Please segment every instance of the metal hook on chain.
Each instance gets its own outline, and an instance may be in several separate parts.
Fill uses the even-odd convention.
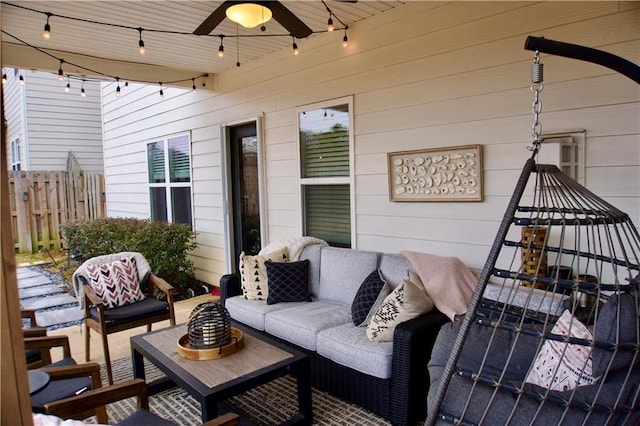
[[[543,65],[540,61],[540,56],[539,51],[535,50],[534,61],[531,70],[531,84],[530,88],[534,95],[534,100],[532,106],[532,110],[534,117],[532,128],[533,145],[527,148],[533,152],[534,157],[538,152],[542,141],[540,138],[542,131],[542,125],[539,120],[539,116],[542,110],[542,104],[540,98],[540,94],[544,88],[543,79]]]

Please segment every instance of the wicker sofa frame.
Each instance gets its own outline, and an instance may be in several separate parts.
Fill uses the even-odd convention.
[[[427,366],[440,327],[447,322],[446,316],[435,310],[396,326],[394,334],[392,362],[392,376],[387,380],[368,375],[330,360],[312,351],[268,335],[310,355],[312,384],[317,388],[360,406],[388,420],[395,425],[414,425],[426,417],[426,403],[428,387],[430,382]],[[237,274],[226,274],[220,279],[221,303],[224,304],[227,298],[242,294],[239,278]],[[255,330],[260,333],[266,332]]]

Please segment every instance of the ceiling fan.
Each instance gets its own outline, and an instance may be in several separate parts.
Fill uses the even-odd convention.
[[[208,35],[228,16],[227,11],[235,6],[242,5],[250,3],[264,7],[270,11],[273,18],[296,38],[306,38],[312,34],[313,30],[310,28],[279,1],[240,1],[226,0],[207,17],[193,33],[196,35]],[[341,0],[355,3],[356,0]],[[270,16],[266,19],[258,24],[268,21]]]

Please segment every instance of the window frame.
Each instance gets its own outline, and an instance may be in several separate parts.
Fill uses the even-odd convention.
[[[305,198],[304,200],[305,186],[316,185],[348,185],[350,197],[350,232],[351,248],[356,249],[356,227],[355,166],[355,153],[353,96],[348,96],[300,106],[296,108],[296,151],[297,185],[299,205],[300,211],[299,234],[304,235],[306,227]],[[349,149],[349,175],[342,177],[302,177],[302,149],[300,137],[300,116],[303,112],[312,110],[329,108],[345,104],[348,106],[348,113],[349,127],[348,131]]]
[[[193,228],[194,224],[194,210],[193,183],[193,170],[191,144],[192,141],[190,132],[184,132],[156,138],[149,140],[145,143],[146,181],[148,189],[147,194],[149,198],[148,206],[149,208],[149,217],[151,220],[153,216],[151,194],[151,188],[165,188],[166,215],[168,223],[174,223],[174,219],[175,215],[172,206],[172,189],[189,187],[190,210],[189,214],[191,222],[187,224]],[[189,167],[189,178],[188,182],[171,182],[169,146],[169,141],[186,136],[187,140]],[[149,145],[157,143],[162,143],[163,151],[163,160],[165,177],[163,182],[156,183],[151,181],[149,162]]]
[[[21,151],[20,138],[16,136],[16,138],[10,141],[10,163],[9,168],[13,171],[20,171],[22,167],[22,155]]]
[[[541,136],[542,144],[537,161],[541,163],[553,164],[570,177],[582,185],[586,187],[586,160],[585,156],[586,142],[586,130],[576,130],[574,131],[551,133],[543,133]],[[570,148],[566,151],[564,148]]]

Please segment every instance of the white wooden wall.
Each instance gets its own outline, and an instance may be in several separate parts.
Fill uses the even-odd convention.
[[[357,248],[393,252],[406,249],[459,257],[472,268],[482,267],[528,151],[532,121],[530,75],[533,53],[522,48],[528,34],[602,49],[640,64],[640,2],[413,2],[352,26],[349,30],[350,47],[341,48],[342,32],[322,34],[299,42],[301,54],[294,57],[288,49],[219,74],[216,91],[207,93],[168,88],[164,102],[158,99],[158,87],[132,86],[127,94],[115,99],[113,84],[104,87],[105,155],[109,215],[149,217],[144,143],[155,137],[186,131],[192,131],[194,214],[199,247],[194,256],[198,278],[214,284],[227,269],[225,258],[220,141],[220,125],[264,113],[268,223],[269,241],[298,234],[300,215],[297,181],[295,107],[353,94],[354,102]],[[640,93],[637,84],[613,71],[593,64],[543,54],[545,85],[541,119],[544,132],[586,130],[587,187],[626,212],[640,225]],[[480,203],[393,203],[388,198],[386,152],[462,145],[483,144],[485,201]]]
[[[71,80],[71,91],[67,93],[64,89],[67,83],[66,79],[61,83],[56,75],[45,72],[33,72],[29,70],[25,72],[25,116],[27,124],[28,142],[29,170],[65,170],[69,149],[73,152],[84,171],[103,172],[102,127],[100,82],[85,81],[86,98],[79,95],[82,82]]]
[[[4,85],[3,89],[4,99],[5,117],[7,124],[7,141],[6,145],[7,155],[7,161],[11,161],[10,148],[10,142],[19,137],[21,148],[21,153],[24,157],[25,152],[23,145],[25,140],[23,131],[24,103],[24,94],[23,87],[19,83],[19,78],[20,72],[24,73],[24,71],[12,68],[3,68],[2,72],[7,75],[7,81]],[[26,158],[22,158],[22,163],[21,165],[24,170],[27,165]]]

